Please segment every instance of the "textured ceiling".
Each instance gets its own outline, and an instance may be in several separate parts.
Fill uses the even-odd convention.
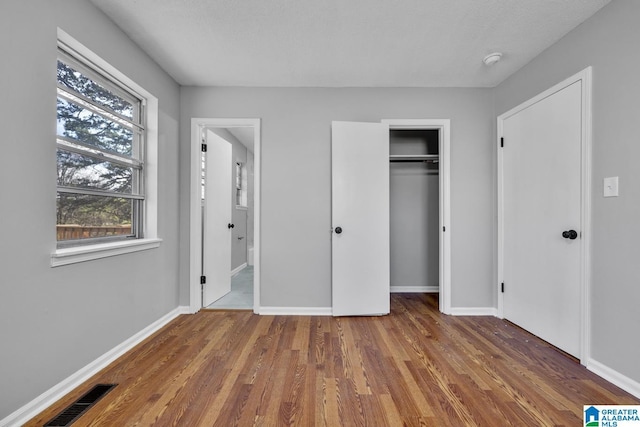
[[[90,0],[99,7],[181,85],[214,86],[373,87],[494,87],[593,14],[611,0]],[[490,68],[481,63],[484,56],[495,51],[504,53],[502,61]]]

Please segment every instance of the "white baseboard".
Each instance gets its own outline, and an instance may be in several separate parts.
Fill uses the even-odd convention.
[[[439,293],[439,286],[390,286],[390,292],[393,293]]]
[[[32,418],[37,415],[77,387],[131,349],[181,314],[190,314],[189,307],[185,306],[179,306],[164,316],[109,351],[68,377],[39,396],[0,421],[0,427],[19,426],[25,423]]]
[[[640,382],[634,380],[618,372],[603,364],[592,359],[587,360],[586,368],[608,381],[624,390],[638,398],[640,398]],[[597,401],[592,403],[598,403]]]
[[[261,306],[258,314],[263,315],[290,315],[313,316],[332,316],[332,307],[267,307]]]
[[[236,275],[245,268],[247,267],[247,263],[245,262],[231,271],[231,275],[232,277]]]
[[[454,316],[492,316],[497,317],[498,313],[496,307],[453,307],[450,314]]]

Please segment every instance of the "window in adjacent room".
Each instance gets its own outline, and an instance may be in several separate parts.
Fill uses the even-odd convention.
[[[247,208],[247,176],[246,165],[241,162],[236,162],[235,188],[236,192],[236,208]]]

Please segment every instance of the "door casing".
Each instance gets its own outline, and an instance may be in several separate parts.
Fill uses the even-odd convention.
[[[260,190],[261,186],[261,120],[256,118],[251,119],[229,118],[191,118],[191,125],[190,186],[190,229],[189,282],[190,298],[189,309],[192,314],[199,311],[202,307],[200,276],[202,269],[202,226],[201,191],[201,136],[204,129],[215,128],[252,127],[254,132],[254,231],[254,295],[253,310],[256,315],[260,313],[260,264],[261,259],[260,252],[261,242],[260,238],[261,210]]]
[[[502,114],[497,119],[497,138],[498,228],[498,282],[496,287],[498,298],[498,318],[504,318],[504,297],[501,291],[501,285],[504,281],[504,244],[505,240],[504,227],[504,160],[501,145],[505,120],[545,98],[575,83],[580,81],[582,91],[581,108],[582,125],[581,134],[581,202],[580,211],[582,238],[580,240],[580,278],[579,276],[581,322],[580,335],[580,362],[585,365],[590,356],[590,280],[591,210],[591,81],[592,69],[589,67],[583,70],[525,102]]]

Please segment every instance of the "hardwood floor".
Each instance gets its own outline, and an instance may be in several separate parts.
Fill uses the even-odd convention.
[[[583,404],[640,404],[640,400],[603,380],[548,344],[509,323],[493,317],[450,317],[437,312],[437,295],[413,294],[392,294],[391,316],[335,318],[327,317],[259,316],[240,311],[202,311],[197,314],[181,316],[31,421],[26,426],[41,426],[97,383],[116,383],[120,384],[82,416],[73,426],[266,426],[289,425],[326,426],[509,426],[582,426]]]

